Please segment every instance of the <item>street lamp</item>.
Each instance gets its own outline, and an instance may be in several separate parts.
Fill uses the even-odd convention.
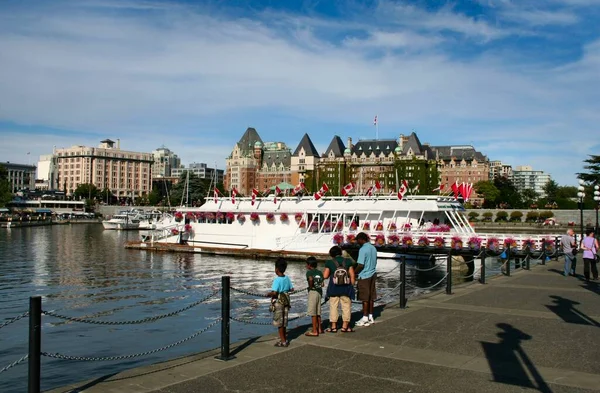
[[[584,190],[585,190],[584,186],[585,182],[581,179],[580,178],[579,183],[578,191],[577,195],[579,198],[580,220],[581,239],[583,239],[584,235],[583,218],[583,209],[584,205],[583,203],[585,195]]]
[[[600,185],[595,185],[594,188],[594,200],[596,203],[595,209],[596,211],[596,215],[595,232],[597,236],[599,232],[599,230],[598,213],[600,205]]]

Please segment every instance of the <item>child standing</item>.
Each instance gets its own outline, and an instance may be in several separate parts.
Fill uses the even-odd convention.
[[[286,329],[287,327],[289,310],[291,306],[289,292],[294,290],[291,280],[284,274],[287,268],[287,261],[283,258],[278,258],[275,263],[275,272],[277,276],[273,281],[271,291],[266,295],[271,298],[274,306],[273,325],[278,328],[278,331],[280,340],[274,345],[277,347],[285,347],[289,346]]]
[[[321,321],[321,310],[322,288],[324,284],[323,273],[317,269],[318,264],[316,257],[308,257],[306,263],[306,267],[307,269],[306,276],[308,284],[308,304],[307,315],[312,318],[312,332],[307,332],[305,336],[319,336],[320,333],[323,333]]]

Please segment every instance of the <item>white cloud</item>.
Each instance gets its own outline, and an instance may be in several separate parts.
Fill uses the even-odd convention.
[[[359,39],[354,37],[346,39],[344,43],[349,47],[364,48],[372,47],[375,48],[394,49],[403,48],[408,49],[413,48],[417,49],[428,48],[440,44],[445,40],[438,36],[426,36],[408,31],[400,32],[372,31],[367,39]]]
[[[557,10],[551,11],[547,10],[531,9],[511,7],[503,10],[500,14],[503,18],[513,21],[524,23],[528,25],[535,26],[558,25],[571,25],[576,24],[579,20],[578,16],[573,12],[565,10]]]

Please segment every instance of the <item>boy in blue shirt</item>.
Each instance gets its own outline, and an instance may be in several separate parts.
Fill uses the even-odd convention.
[[[274,306],[273,325],[278,328],[278,330],[280,341],[275,344],[276,347],[285,347],[289,346],[289,342],[287,339],[287,334],[286,330],[288,321],[289,310],[291,306],[289,292],[294,290],[291,280],[284,274],[287,268],[287,261],[283,258],[278,258],[275,263],[275,272],[277,276],[273,281],[271,291],[266,295],[271,298]]]

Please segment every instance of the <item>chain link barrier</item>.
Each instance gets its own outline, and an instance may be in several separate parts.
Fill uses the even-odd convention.
[[[177,315],[207,301],[220,292],[220,289],[214,291],[209,295],[181,309],[165,314],[145,318],[137,320],[127,321],[106,321],[89,319],[78,317],[72,317],[59,314],[49,311],[42,311],[42,314],[69,321],[74,322],[91,324],[102,325],[129,325],[140,324],[157,321],[166,318]]]
[[[268,298],[267,294],[263,293],[253,292],[249,290],[241,288],[229,287],[232,291],[250,296],[261,298]],[[307,293],[307,289],[301,289],[303,290],[298,290],[290,291],[287,293],[291,296],[299,295]]]
[[[238,318],[231,316],[230,319],[239,323],[253,325],[268,326],[272,326],[272,322],[262,322],[246,319]],[[300,315],[290,318],[288,316],[288,322],[290,322],[301,319],[307,317],[304,315]]]
[[[463,276],[465,275],[458,275],[459,278],[471,278],[475,276],[475,274],[479,273],[481,271],[481,267],[477,268],[479,269],[475,269],[473,273],[469,275]]]
[[[409,284],[408,286],[415,289],[426,290],[432,289],[436,287],[442,283],[448,276],[450,274],[446,273],[440,281],[439,281],[435,284],[431,286],[423,288],[416,286],[414,286]]]
[[[424,272],[432,271],[441,267],[443,267],[443,265],[441,264],[437,264],[430,268],[423,269],[413,266],[407,266],[407,268],[413,271]]]
[[[29,312],[25,312],[15,317],[11,318],[0,324],[0,329],[1,329],[26,317],[29,315]]]
[[[0,374],[18,365],[28,359],[28,355],[26,355],[15,361],[0,369]]]
[[[203,329],[196,332],[190,336],[173,343],[157,349],[135,354],[115,356],[103,357],[72,356],[58,353],[41,352],[42,356],[64,360],[85,361],[112,361],[130,359],[150,355],[159,352],[164,351],[184,343],[208,331],[220,322],[221,322],[221,318],[219,318]]]

